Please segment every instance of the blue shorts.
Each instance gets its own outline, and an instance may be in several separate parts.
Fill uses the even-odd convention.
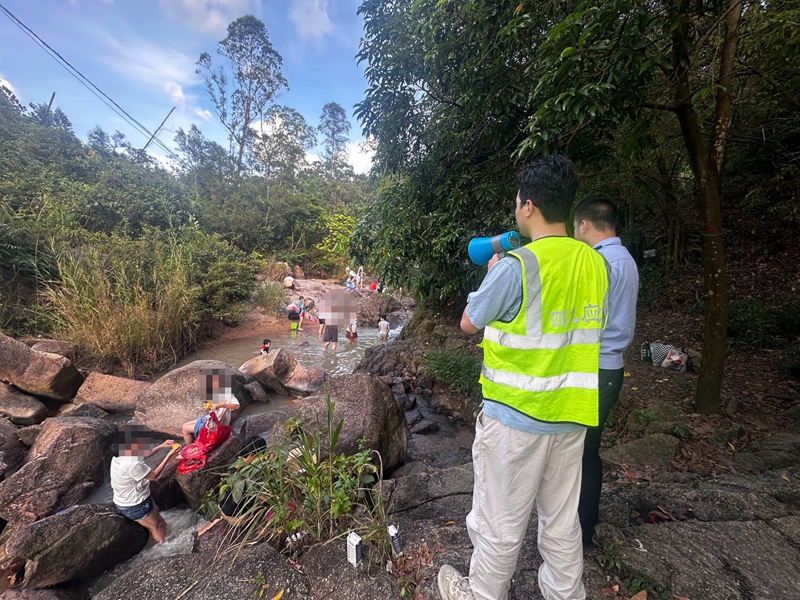
[[[146,499],[137,505],[124,507],[116,505],[115,506],[118,512],[129,519],[136,521],[143,519],[153,511],[154,506],[151,495],[146,498]]]
[[[194,428],[194,435],[195,439],[198,437],[207,417],[200,417],[196,420]]]

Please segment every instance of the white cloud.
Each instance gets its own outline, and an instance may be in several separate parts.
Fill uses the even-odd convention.
[[[321,42],[325,37],[334,31],[334,26],[330,19],[327,11],[329,2],[326,0],[291,0],[289,7],[289,17],[294,24],[298,36],[302,39],[309,39],[316,43]]]
[[[306,151],[305,157],[305,161],[310,164],[316,163],[320,163],[321,161],[319,156],[318,155],[307,152]]]
[[[2,74],[0,74],[0,85],[9,89],[17,98],[17,99],[21,101],[20,93],[8,80],[4,78]]]
[[[166,45],[157,45],[141,39],[117,39],[104,32],[102,42],[109,46],[109,53],[103,60],[126,78],[163,90],[168,83],[183,87],[189,87],[197,83],[199,79],[195,72],[195,60]]]
[[[185,109],[186,105],[186,99],[183,90],[181,86],[173,82],[168,82],[164,85],[166,90],[170,95],[171,99],[180,109]]]
[[[366,174],[370,171],[375,153],[373,145],[366,142],[356,143],[352,142],[348,142],[346,146],[347,157],[356,174]]]
[[[213,115],[209,110],[203,109],[199,107],[194,107],[193,110],[194,114],[204,120],[209,122],[213,119]]]
[[[256,14],[260,12],[260,1],[256,0],[160,0],[160,4],[166,13],[171,17],[182,22],[193,30],[211,34],[218,34],[225,31],[229,23],[238,17],[247,14]]]

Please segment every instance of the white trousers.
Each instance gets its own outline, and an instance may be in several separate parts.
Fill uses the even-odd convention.
[[[474,548],[469,573],[470,586],[475,600],[504,600],[515,569],[523,539],[535,500],[538,514],[538,545],[543,561],[538,573],[539,588],[546,600],[584,600],[586,596],[582,581],[583,557],[581,531],[577,511],[580,493],[583,449],[585,430],[563,434],[541,435],[529,434],[506,426],[481,412],[476,423],[476,435],[473,446],[474,488],[472,509],[465,521]]]

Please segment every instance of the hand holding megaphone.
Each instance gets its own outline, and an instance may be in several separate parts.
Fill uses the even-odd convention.
[[[520,247],[520,237],[518,233],[514,231],[510,231],[499,235],[491,237],[478,237],[471,239],[468,245],[468,253],[470,258],[475,264],[484,265],[488,263],[494,254],[501,254]]]

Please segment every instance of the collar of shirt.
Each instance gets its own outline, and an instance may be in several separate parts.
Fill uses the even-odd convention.
[[[618,237],[611,237],[603,240],[593,247],[593,249],[598,250],[604,246],[617,245],[621,245],[621,239]]]

